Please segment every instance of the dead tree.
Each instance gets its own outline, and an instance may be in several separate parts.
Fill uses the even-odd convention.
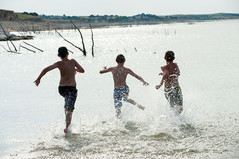
[[[92,44],[92,55],[94,58],[94,38],[93,35],[94,37],[92,27],[90,23],[91,34]]]
[[[2,25],[0,23],[0,26],[3,32],[6,37],[7,44],[9,49],[9,52],[15,52],[13,51],[12,51],[9,45],[8,41],[10,41],[10,42],[14,48],[16,53],[17,51],[17,50],[15,46],[11,40],[11,38],[6,32]]]
[[[82,47],[83,47],[82,51],[85,57],[87,53],[85,47],[83,36],[79,28],[74,24],[72,20],[70,20],[73,25],[74,26],[77,31],[78,29],[78,31],[80,34],[82,42]]]
[[[82,33],[79,28],[80,27],[78,27],[74,24],[72,20],[70,20],[75,29],[78,30],[78,31],[80,34],[82,44],[82,48],[81,48],[78,46],[74,44],[65,38],[55,29],[55,32],[62,38],[67,42],[73,46],[78,49],[82,52],[85,57],[87,53],[85,48],[84,39]],[[94,58],[94,37],[92,27],[90,24],[91,33],[92,45],[92,55]]]
[[[63,37],[57,30],[54,31],[57,33],[59,33],[57,34],[67,42],[71,44],[73,46],[80,50],[80,51],[84,53],[83,50],[84,49],[82,49],[71,42]],[[86,56],[86,54],[83,55]]]

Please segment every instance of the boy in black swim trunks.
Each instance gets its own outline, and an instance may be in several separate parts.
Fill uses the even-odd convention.
[[[61,61],[59,61],[43,69],[39,76],[38,77],[34,82],[37,87],[40,83],[40,81],[43,76],[48,72],[56,68],[60,69],[60,74],[61,76],[58,90],[59,90],[60,95],[62,95],[65,99],[65,107],[64,105],[65,111],[65,115],[66,127],[64,130],[65,133],[67,133],[69,125],[71,124],[72,114],[74,109],[74,105],[76,100],[77,94],[76,84],[75,77],[76,71],[84,74],[84,70],[75,59],[68,59],[68,55],[69,55],[68,51],[66,47],[60,47],[58,50],[58,55],[61,59]]]
[[[130,103],[134,105],[137,105],[140,109],[144,110],[144,107],[139,104],[137,104],[134,100],[130,99],[128,99],[129,89],[129,88],[126,83],[126,79],[128,74],[129,74],[134,77],[141,81],[145,85],[146,85],[147,87],[148,83],[144,81],[141,77],[134,73],[131,69],[124,67],[125,59],[125,57],[121,54],[117,56],[116,61],[118,65],[117,66],[108,68],[104,67],[104,69],[100,71],[100,75],[101,74],[109,72],[112,72],[114,81],[114,104],[116,111],[116,115],[118,119],[121,113],[122,100],[123,100]]]
[[[177,64],[173,62],[175,58],[174,56],[174,52],[172,51],[167,51],[165,54],[166,65],[161,67],[162,73],[158,74],[161,75],[162,75],[162,79],[159,85],[156,85],[156,89],[159,89],[163,84],[164,82],[165,90],[164,88],[166,98],[169,102],[170,106],[178,116],[183,110],[183,101],[181,89],[179,85],[178,78],[179,74],[180,76],[180,71],[178,66]]]

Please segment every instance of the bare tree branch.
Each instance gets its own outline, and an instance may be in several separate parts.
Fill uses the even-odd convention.
[[[9,36],[6,32],[1,24],[0,25],[0,26],[3,31],[3,32],[7,38],[6,40],[9,40],[14,48],[17,53],[17,50],[15,46],[12,41],[11,41]],[[9,44],[7,45],[9,46]],[[10,48],[11,47],[9,47],[9,48]]]
[[[66,39],[56,30],[55,30],[58,34],[59,36],[63,38],[66,42],[70,43],[70,44],[78,49],[84,53],[82,49],[71,42]]]
[[[1,45],[2,47],[3,48],[8,52],[19,54],[21,54],[19,52],[15,52],[15,51],[8,50],[2,45],[0,43],[0,47]]]
[[[9,52],[13,52],[12,51],[9,45],[8,41],[7,40],[7,45],[9,49]]]
[[[94,37],[92,27],[90,23],[91,34],[92,36],[91,35],[92,43],[92,55],[94,58],[94,39],[93,35]]]
[[[35,51],[28,48],[20,45],[20,47],[24,48],[25,49],[34,53],[37,53]]]
[[[70,20],[73,25],[75,28],[76,29],[77,29],[80,34],[82,41],[83,50],[82,51],[85,57],[86,55],[86,51],[84,41],[83,36],[79,28],[74,24],[72,20]]]
[[[25,44],[30,46],[42,52],[44,51],[28,43],[23,41],[24,44],[25,42]]]

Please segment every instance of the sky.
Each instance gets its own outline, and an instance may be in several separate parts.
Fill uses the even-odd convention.
[[[80,16],[99,15],[112,15],[131,16],[143,13],[147,14],[162,15],[187,14],[201,14],[224,13],[239,13],[239,0],[0,0],[0,9],[9,10],[16,12],[35,12],[39,14],[52,15]]]

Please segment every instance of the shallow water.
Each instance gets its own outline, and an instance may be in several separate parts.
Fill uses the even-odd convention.
[[[237,97],[239,93],[238,83],[239,77],[238,48],[239,36],[239,20],[197,23],[190,25],[185,23],[142,26],[134,26],[126,28],[120,28],[94,29],[95,47],[95,58],[90,57],[91,45],[90,30],[82,30],[86,43],[87,50],[89,55],[85,57],[76,49],[68,44],[53,32],[44,32],[36,35],[35,39],[28,42],[44,50],[44,52],[32,53],[23,49],[19,55],[7,53],[4,49],[0,47],[0,85],[1,117],[0,124],[3,128],[0,132],[0,158],[7,158],[136,158],[239,158],[239,103]],[[38,88],[32,83],[43,68],[60,59],[56,56],[58,47],[63,45],[68,47],[75,54],[70,54],[70,58],[75,58],[87,72],[76,76],[79,91],[72,123],[72,138],[65,138],[63,133],[64,121],[63,100],[57,91],[59,76],[59,71],[55,70],[47,74],[42,80]],[[99,70],[104,66],[115,66],[115,56],[122,52],[126,57],[125,66],[130,68],[151,84],[147,87],[143,86],[141,82],[129,76],[127,83],[130,88],[130,97],[147,108],[143,111],[125,102],[122,111],[122,116],[120,120],[115,118],[112,95],[113,91],[112,74],[99,75]],[[184,112],[178,117],[173,115],[165,98],[162,90],[157,90],[153,87],[160,82],[160,66],[165,65],[163,57],[166,50],[173,50],[176,55],[176,60],[181,71],[179,82],[182,89],[184,101]],[[61,33],[68,39],[79,45],[81,44],[78,32],[72,31],[65,31]],[[24,43],[14,42],[17,46]],[[5,41],[0,44],[7,47]]]

